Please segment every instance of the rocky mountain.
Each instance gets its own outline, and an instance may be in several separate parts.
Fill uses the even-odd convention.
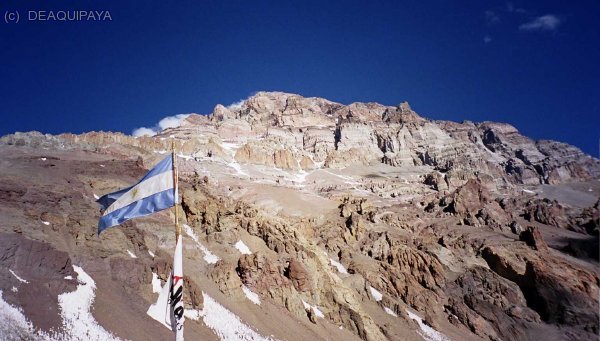
[[[166,129],[153,136],[134,137],[110,132],[51,135],[31,132],[0,137],[0,339],[110,339],[159,340],[171,338],[172,333],[145,314],[170,271],[175,241],[172,209],[137,219],[98,234],[96,226],[100,213],[94,198],[133,184],[151,167],[169,153],[171,141],[176,140],[180,175],[181,219],[184,224],[185,334],[188,339],[347,340],[529,340],[598,340],[599,300],[598,236],[600,196],[600,161],[569,145],[553,141],[532,141],[507,123],[434,121],[421,117],[406,102],[394,107],[371,103],[339,104],[331,101],[278,92],[260,92],[235,106],[217,105],[209,116],[190,114],[179,127]]]

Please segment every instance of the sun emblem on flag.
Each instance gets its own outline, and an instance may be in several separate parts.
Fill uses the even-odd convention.
[[[135,199],[138,195],[138,188],[136,187],[132,189],[132,198]]]

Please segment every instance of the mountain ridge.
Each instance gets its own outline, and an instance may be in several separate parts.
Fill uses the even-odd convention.
[[[276,92],[261,92],[232,107],[217,105],[210,115],[188,115],[177,126],[164,129],[154,136],[134,136],[108,132],[51,135],[32,132],[0,136],[0,280],[0,320],[9,312],[20,327],[11,332],[0,321],[0,336],[7,338],[41,338],[47,332],[59,339],[76,339],[80,331],[132,340],[170,338],[168,330],[145,315],[146,308],[156,300],[155,281],[164,282],[170,270],[174,245],[173,209],[133,220],[97,235],[98,196],[133,184],[153,165],[168,155],[174,140],[179,161],[181,204],[179,208],[184,231],[186,338],[224,339],[235,329],[239,335],[289,340],[312,339],[415,340],[478,339],[598,339],[598,236],[600,195],[600,161],[569,145],[554,141],[532,141],[508,123],[434,121],[421,117],[405,102],[393,107],[372,103],[340,104],[323,99]],[[69,319],[68,309],[57,297],[80,290],[92,294],[84,324]]]

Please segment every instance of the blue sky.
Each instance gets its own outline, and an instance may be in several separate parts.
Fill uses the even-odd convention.
[[[573,144],[598,157],[600,130],[600,7],[599,1],[389,1],[336,2],[312,1],[277,1],[267,2],[233,1],[154,2],[112,1],[33,2],[9,1],[0,5],[4,20],[7,12],[19,11],[21,21],[13,23],[0,22],[0,113],[3,119],[0,135],[20,131],[38,130],[46,133],[81,132],[96,130],[131,132],[137,127],[155,125],[162,117],[191,112],[210,113],[216,103],[230,104],[261,90],[276,90],[321,97],[347,104],[356,101],[371,101],[394,105],[406,100],[420,115],[435,119],[509,122],[530,138],[559,140]],[[111,21],[30,21],[28,11],[93,10],[110,12]]]

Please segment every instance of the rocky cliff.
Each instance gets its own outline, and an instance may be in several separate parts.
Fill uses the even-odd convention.
[[[600,161],[569,145],[553,141],[532,141],[508,124],[434,121],[421,117],[405,102],[393,108],[375,103],[342,104],[278,92],[260,92],[235,106],[217,105],[210,115],[189,115],[179,127],[166,129],[155,136],[134,137],[108,131],[50,136],[35,132],[11,134],[0,138],[0,321],[0,336],[5,339],[99,339],[116,338],[137,340],[170,338],[169,331],[144,314],[170,270],[174,241],[172,209],[96,234],[96,225],[100,213],[94,201],[97,196],[131,185],[168,152],[172,138],[176,140],[180,166],[181,217],[185,227],[184,252],[186,337],[193,339],[361,339],[365,340],[574,339],[598,339],[598,302],[599,292],[598,249]],[[80,306],[74,309],[69,297],[79,297]]]

